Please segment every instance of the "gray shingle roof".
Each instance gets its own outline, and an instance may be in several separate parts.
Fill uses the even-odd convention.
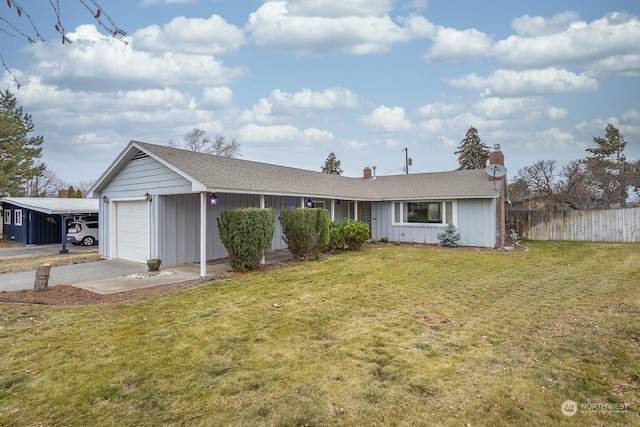
[[[98,200],[94,199],[80,198],[76,199],[72,198],[51,198],[29,197],[5,197],[0,200],[0,202],[12,204],[24,208],[44,213],[49,215],[56,214],[63,214],[70,213],[81,214],[98,213]]]
[[[348,177],[264,163],[217,156],[136,141],[131,141],[134,146],[166,163],[212,191],[281,195],[294,195],[343,199],[374,200],[453,198],[493,198],[498,194],[488,176],[483,170],[465,170],[444,172],[382,176],[372,179]]]

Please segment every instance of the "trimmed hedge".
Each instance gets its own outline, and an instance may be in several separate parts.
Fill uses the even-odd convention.
[[[271,247],[275,228],[275,211],[270,208],[242,208],[222,212],[217,220],[220,239],[229,253],[231,267],[235,271],[245,271],[254,269],[258,267],[262,258]]]
[[[362,246],[369,238],[369,226],[364,222],[357,220],[349,220],[345,218],[340,222],[335,222],[331,223],[330,230],[329,249],[333,251],[346,250],[360,250]]]
[[[296,208],[281,212],[279,219],[282,225],[283,234],[283,238],[294,258],[301,260],[319,259],[322,253],[327,247],[329,240],[329,215],[327,209],[313,208]]]

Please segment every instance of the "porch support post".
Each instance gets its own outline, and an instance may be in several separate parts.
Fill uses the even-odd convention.
[[[300,199],[300,207],[302,208],[306,207],[305,206],[306,199],[303,197],[300,198]]]
[[[358,220],[358,201],[356,200],[354,200],[354,220]]]
[[[330,212],[330,220],[331,222],[335,221],[335,199],[331,199]]]
[[[261,194],[260,197],[260,208],[263,209],[266,207],[265,198],[265,196]],[[266,258],[265,254],[263,254],[261,259],[260,264],[265,264],[266,262]]]
[[[200,195],[200,277],[206,277],[207,273],[207,256],[206,252],[207,246],[207,192],[201,192]]]

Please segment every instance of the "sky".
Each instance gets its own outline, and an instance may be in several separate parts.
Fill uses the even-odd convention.
[[[171,140],[180,143],[187,132],[198,126],[214,138],[217,134],[239,141],[243,159],[319,171],[331,151],[335,153],[346,176],[362,176],[364,167],[376,166],[376,175],[404,174],[405,147],[412,162],[409,173],[453,170],[459,166],[455,151],[470,127],[475,127],[482,141],[490,147],[500,144],[511,181],[520,169],[540,160],[557,160],[558,170],[570,161],[586,157],[595,137],[603,137],[608,122],[617,127],[625,137],[627,159],[640,159],[640,3],[636,0],[581,1],[493,0],[482,2],[475,0],[154,0],[100,1],[106,13],[126,34],[121,41],[108,34],[78,0],[60,0],[60,17],[70,44],[55,32],[56,14],[46,1],[40,9],[27,11],[45,40],[31,44],[0,22],[0,53],[9,71],[0,68],[0,90],[9,89],[35,124],[34,134],[44,136],[42,161],[60,178],[70,184],[97,180],[132,139],[164,145]],[[0,15],[28,33],[28,21],[2,3]]]

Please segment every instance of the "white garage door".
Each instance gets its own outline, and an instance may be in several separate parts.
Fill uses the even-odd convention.
[[[116,207],[116,254],[117,258],[140,262],[146,262],[149,255],[149,232],[148,209],[148,202],[144,201],[128,201],[124,202],[117,202]]]

